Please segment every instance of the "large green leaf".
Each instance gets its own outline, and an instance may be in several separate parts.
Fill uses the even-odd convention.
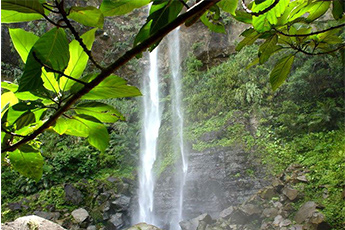
[[[307,7],[306,8],[309,13],[308,18],[307,16],[307,21],[309,21],[310,22],[315,20],[321,16],[325,14],[330,7],[331,1],[318,1],[311,4]]]
[[[91,116],[86,115],[82,114],[78,114],[80,115],[75,116],[75,118],[84,124],[89,130],[88,136],[88,140],[89,144],[93,146],[102,152],[104,152],[108,146],[110,138],[107,129],[104,124],[103,124],[97,119]]]
[[[44,11],[43,5],[42,7],[40,0],[2,0],[1,3],[1,8],[4,10],[8,10],[15,11],[23,13],[35,13],[42,14],[46,13]]]
[[[103,12],[104,16],[109,16],[122,15],[131,12],[133,9],[142,7],[142,6],[146,5],[151,1],[149,0],[103,0],[102,5],[101,3],[100,10]]]
[[[87,103],[82,103],[80,104],[74,109],[77,114],[83,114],[92,116],[99,120],[99,121],[109,123],[113,123],[120,119],[120,120],[124,120],[124,118],[122,114],[117,110],[111,106],[107,104],[99,102],[85,102]]]
[[[13,168],[21,174],[38,182],[42,176],[43,170],[44,159],[43,158],[39,152],[30,146],[26,145],[25,145],[12,152],[8,153],[10,162]]]
[[[236,0],[223,0],[221,1],[217,4],[223,11],[224,11],[229,13],[233,15],[236,15],[236,10],[238,5],[238,1]]]
[[[266,39],[266,41],[262,44],[261,45],[259,49],[259,55],[258,55],[260,59],[260,64],[262,64],[266,62],[274,51],[275,51],[277,46],[276,45],[278,41],[278,36],[276,35],[274,35]]]
[[[127,85],[127,81],[115,75],[110,76],[104,80],[97,86],[88,93],[81,98],[84,99],[88,99],[92,100],[97,99],[121,98],[126,97],[130,97],[141,96],[141,92],[138,88],[133,86]]]
[[[200,18],[203,23],[212,31],[216,32],[217,33],[226,33],[224,25],[219,22],[220,21],[214,20],[211,16],[210,18],[208,14],[211,12],[207,11],[200,17]]]
[[[41,63],[55,70],[62,71],[66,68],[69,60],[69,54],[68,43],[65,32],[63,29],[54,28],[39,38],[32,48],[28,56],[22,77],[19,80],[19,92],[36,90],[43,87],[43,81],[41,77],[42,73],[42,67]],[[40,62],[36,61],[37,58]]]
[[[67,75],[77,79],[81,76],[87,65],[87,64],[89,57],[84,51],[77,40],[73,40],[69,45],[69,49],[70,57],[68,65],[64,73]],[[84,33],[81,37],[82,39],[84,44],[86,45],[87,49],[91,50],[93,42],[94,42],[95,38],[95,34],[96,28]],[[69,90],[70,88],[74,83],[75,82],[64,77],[60,77],[60,88],[64,90]]]
[[[154,34],[160,29],[175,19],[183,8],[183,4],[179,1],[170,0],[164,1],[159,0],[155,0],[152,5],[150,11],[149,18],[148,16],[147,21],[137,35],[135,39],[134,45],[138,44],[145,40],[149,37]],[[152,50],[158,45],[160,41],[151,46],[149,50]]]
[[[244,35],[245,37],[236,47],[236,51],[239,51],[244,47],[248,45],[252,45],[260,36],[260,34],[256,31],[254,29],[250,28],[244,32],[245,34],[242,33],[243,37]]]
[[[90,144],[91,145],[103,152],[105,151],[109,144],[109,135],[107,130],[103,123],[94,117],[87,115],[83,114],[79,114],[70,119],[61,118],[57,121],[55,125],[54,130],[60,134],[64,134],[83,137],[87,137]]]
[[[1,22],[4,23],[14,23],[31,21],[36,20],[43,18],[44,17],[40,14],[34,13],[27,14],[29,13],[23,13],[15,11],[9,10],[3,10],[2,8],[1,13]]]
[[[294,55],[292,54],[289,55],[279,60],[276,64],[270,75],[270,82],[273,90],[275,90],[280,86],[283,84],[287,77],[290,72],[294,59]]]
[[[343,0],[333,0],[333,1],[332,5],[333,3],[332,12],[333,16],[336,20],[341,19],[344,13],[345,9],[345,1]]]
[[[24,63],[26,63],[27,58],[31,49],[39,38],[39,37],[32,33],[19,28],[15,28],[13,29],[9,28],[9,33],[13,44],[15,48],[19,54]]]
[[[73,6],[70,10],[68,17],[69,18],[75,21],[87,26],[94,27],[103,28],[104,21],[104,17],[102,11],[94,7],[90,6],[84,7],[79,7]]]
[[[39,119],[42,112],[37,112],[40,110],[45,107],[44,106],[42,103],[38,102],[20,102],[16,104],[15,104],[11,107],[8,110],[7,118],[7,122],[11,125],[17,122],[23,114],[27,113],[29,110],[29,112],[38,113],[37,118]]]

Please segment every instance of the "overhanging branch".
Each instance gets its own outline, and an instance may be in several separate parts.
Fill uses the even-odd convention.
[[[196,4],[187,11],[179,16],[174,20],[159,30],[154,34],[150,37],[128,51],[111,65],[104,69],[102,71],[95,79],[86,85],[69,99],[66,102],[62,107],[58,110],[39,128],[30,135],[24,138],[18,142],[1,150],[4,152],[13,151],[15,150],[24,144],[34,139],[45,130],[55,123],[56,120],[62,115],[78,100],[84,95],[91,91],[95,87],[115,71],[128,62],[137,55],[144,51],[167,35],[171,31],[179,26],[195,15],[205,11],[215,4],[221,0],[205,0]]]

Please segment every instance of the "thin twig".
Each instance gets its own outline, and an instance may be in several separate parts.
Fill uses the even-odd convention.
[[[53,6],[46,4],[48,3],[43,3],[42,6],[47,10],[54,13],[59,14],[59,12],[57,11],[52,10],[50,7],[54,7]]]
[[[304,54],[312,56],[320,55],[324,55],[333,53],[341,49],[345,48],[345,44],[343,45],[342,45],[332,50],[331,50],[324,52],[317,52],[319,53],[309,52],[307,51],[298,47],[292,45],[291,48],[292,48],[298,51],[303,53]]]
[[[279,0],[275,0],[272,4],[273,5],[271,5],[263,10],[262,10],[258,12],[254,12],[247,7],[245,1],[246,0],[242,0],[242,2],[241,0],[242,6],[246,12],[250,14],[255,16],[259,16],[269,11],[275,7],[279,2]]]
[[[84,85],[88,84],[78,79],[72,77],[65,74],[61,71],[56,70],[45,64],[37,57],[35,52],[33,52],[33,55],[37,62],[41,63],[40,64],[51,72],[59,74],[69,79]]]
[[[179,26],[184,23],[189,19],[201,12],[205,11],[221,0],[205,0],[196,4],[187,11],[179,16],[171,22],[159,30],[154,34],[139,44],[128,51],[114,62],[106,68],[92,81],[86,85],[67,100],[64,105],[57,110],[47,121],[30,135],[27,137],[10,146],[5,147],[2,151],[5,152],[9,151],[13,151],[30,141],[34,139],[40,134],[48,128],[63,114],[75,103],[83,96],[89,92],[115,71],[128,62],[137,55],[146,50],[152,45],[163,38],[170,32]]]
[[[340,28],[345,26],[345,22],[344,24],[342,24],[332,27],[322,30],[313,32],[312,33],[304,34],[287,34],[279,30],[275,29],[275,31],[282,35],[289,37],[303,37],[315,35],[322,33],[324,33],[328,31]]]
[[[5,133],[10,135],[13,136],[20,137],[24,138],[28,136],[26,136],[20,135],[9,131],[5,129],[2,127],[1,126],[1,131],[5,132]]]
[[[67,14],[63,7],[62,3],[61,3],[58,8],[62,17],[64,22],[65,22],[67,27],[71,32],[80,45],[83,49],[85,53],[89,56],[89,58],[91,61],[98,69],[103,70],[104,68],[97,63],[94,59],[91,52],[86,46],[84,42],[82,40],[78,33],[72,25],[68,18],[67,19]]]
[[[179,0],[188,10],[190,8],[188,4],[185,2],[183,1],[185,0]]]

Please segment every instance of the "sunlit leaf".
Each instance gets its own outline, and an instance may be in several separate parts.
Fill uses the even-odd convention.
[[[87,26],[94,27],[103,28],[104,21],[104,17],[102,11],[94,7],[90,6],[84,7],[79,7],[75,6],[71,8],[69,13],[68,18],[72,19],[75,21]]]
[[[23,13],[33,13],[44,14],[44,9],[39,0],[2,0],[1,3],[1,8],[4,10],[8,10],[15,11]]]
[[[3,112],[6,105],[9,106],[11,106],[18,103],[19,101],[18,99],[12,91],[8,91],[10,92],[6,92],[1,95],[1,112]]]
[[[149,0],[103,0],[100,9],[103,12],[104,16],[109,16],[122,15],[131,12],[133,9],[142,7],[142,6],[146,5],[151,1]]]
[[[85,102],[87,103],[82,103],[80,104],[74,109],[77,114],[83,114],[92,116],[96,118],[100,121],[103,122],[113,123],[120,119],[120,120],[124,120],[124,118],[122,114],[114,108],[111,106],[107,104],[99,102]]]
[[[8,157],[13,168],[21,174],[27,177],[35,180],[36,182],[39,181],[42,176],[44,160],[40,153],[29,145],[25,145],[12,152],[8,152]]]
[[[289,55],[279,60],[276,64],[270,75],[270,82],[273,90],[275,90],[280,86],[283,84],[287,77],[290,72],[294,59],[294,55],[292,54]]]
[[[40,14],[34,13],[27,14],[29,13],[23,13],[15,11],[10,10],[6,10],[2,9],[1,12],[1,22],[4,23],[14,23],[31,21],[36,20],[43,18],[44,17]]]
[[[221,0],[223,1],[220,1],[217,5],[224,11],[229,13],[233,15],[236,15],[236,11],[238,3],[238,1],[225,0]]]
[[[87,65],[87,64],[89,57],[84,51],[82,47],[80,45],[78,41],[74,40],[69,44],[69,49],[70,57],[68,65],[64,73],[67,75],[77,79],[81,76]],[[95,34],[96,28],[84,33],[81,37],[82,39],[84,44],[86,45],[87,49],[91,50],[93,42],[94,42],[95,38]],[[60,80],[59,85],[60,83],[60,88],[64,90],[69,90],[71,86],[75,83],[73,80],[68,79],[64,77],[61,77]]]
[[[326,13],[330,6],[331,2],[332,1],[318,1],[311,4],[307,7],[307,12],[308,10],[309,14],[307,18],[308,22],[313,21]]]
[[[26,63],[27,58],[31,49],[39,38],[38,36],[32,33],[19,28],[9,28],[9,33],[14,46],[24,63]]]
[[[61,135],[63,134],[67,131],[68,127],[68,125],[66,121],[66,118],[63,117],[59,117],[55,123],[53,127],[53,130],[59,134]]]

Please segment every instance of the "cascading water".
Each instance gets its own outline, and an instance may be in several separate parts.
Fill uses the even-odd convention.
[[[179,222],[182,221],[183,207],[183,200],[184,188],[188,167],[187,155],[186,151],[184,147],[184,140],[183,131],[184,121],[182,103],[182,92],[181,81],[180,52],[180,47],[179,28],[176,28],[169,36],[169,50],[170,70],[172,77],[172,100],[173,130],[174,135],[173,144],[176,156],[180,156],[180,160],[175,166],[175,170],[176,192],[175,196],[177,201],[174,208],[177,210],[175,216],[172,217],[170,224],[170,230],[180,230]]]
[[[148,82],[144,82],[143,91],[144,112],[143,121],[143,133],[141,142],[140,157],[141,164],[139,176],[139,216],[138,218],[139,222],[145,222],[151,224],[155,224],[155,220],[153,212],[154,204],[154,199],[153,195],[154,191],[154,183],[153,166],[156,159],[157,145],[157,138],[158,138],[161,121],[160,100],[159,96],[158,71],[157,60],[158,48],[157,48],[149,54],[150,65]]]

